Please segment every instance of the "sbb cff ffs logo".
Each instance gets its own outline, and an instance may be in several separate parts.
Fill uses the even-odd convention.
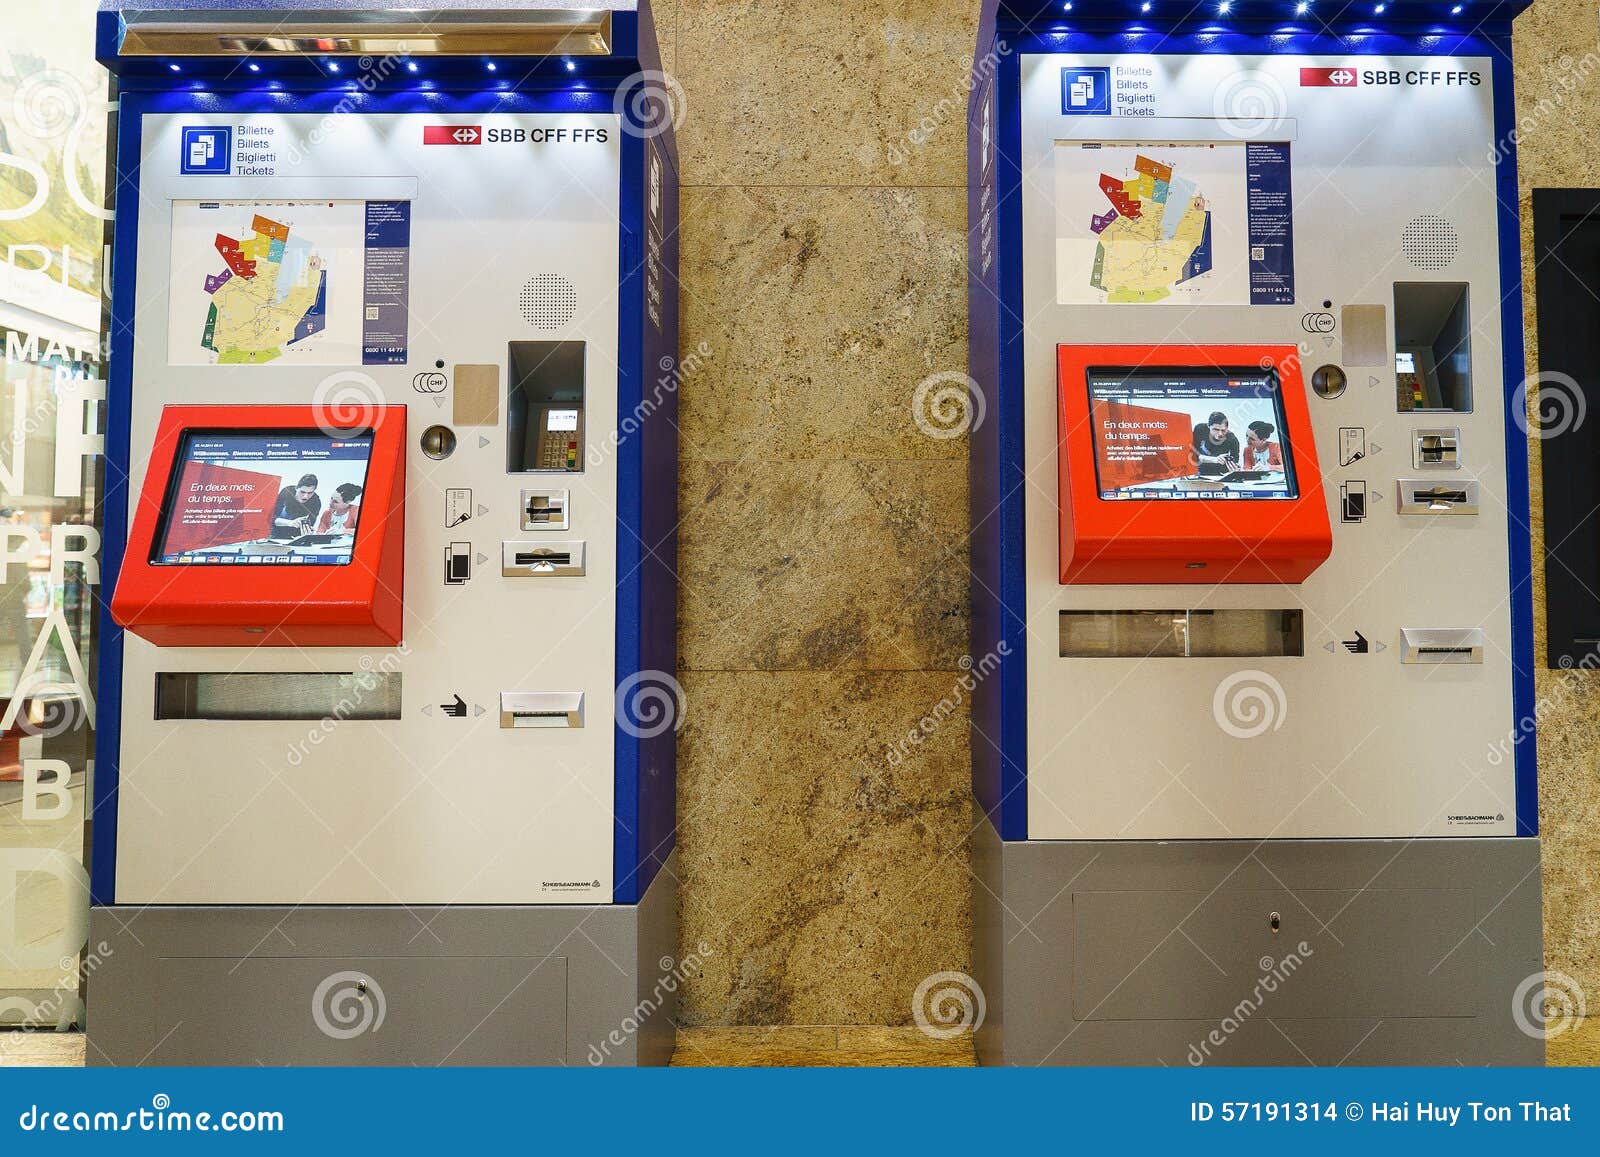
[[[1299,84],[1303,87],[1355,87],[1359,85],[1399,87],[1473,87],[1481,84],[1482,78],[1480,72],[1471,70],[1381,69],[1357,69],[1347,66],[1330,67],[1301,67]]]
[[[425,126],[423,140],[424,145],[475,145],[481,143],[483,135],[481,128],[477,126]]]
[[[1356,85],[1359,81],[1358,74],[1352,69],[1341,66],[1332,68],[1318,67],[1301,67],[1300,72],[1300,83],[1302,87],[1347,87]]]
[[[579,143],[585,142],[606,143],[609,137],[608,128],[593,126],[581,127],[489,128],[485,129],[480,126],[424,126],[423,144],[428,145],[469,145],[534,142]]]

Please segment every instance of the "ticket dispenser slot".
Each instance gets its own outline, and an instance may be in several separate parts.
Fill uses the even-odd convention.
[[[578,473],[584,470],[585,446],[585,343],[581,341],[516,341],[508,343],[507,422],[507,470],[511,473],[552,472]]]
[[[1401,628],[1401,653],[1402,662],[1409,665],[1482,664],[1486,636],[1482,628]]]
[[[500,692],[500,727],[506,729],[559,728],[580,728],[584,727],[583,696],[582,692]]]

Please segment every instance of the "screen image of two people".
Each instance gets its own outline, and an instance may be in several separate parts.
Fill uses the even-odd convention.
[[[318,491],[319,481],[316,475],[307,473],[293,486],[284,486],[279,492],[274,507],[271,536],[274,540],[289,540],[311,534],[354,534],[359,515],[359,500],[363,487],[354,483],[341,483],[330,496],[326,508]]]
[[[1204,476],[1222,476],[1240,470],[1279,471],[1284,470],[1279,443],[1271,440],[1276,431],[1272,423],[1260,420],[1248,422],[1244,447],[1233,430],[1225,413],[1217,411],[1210,414],[1205,423],[1195,425],[1193,429],[1193,448],[1197,462],[1198,473]]]

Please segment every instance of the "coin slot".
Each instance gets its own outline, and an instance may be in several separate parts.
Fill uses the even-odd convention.
[[[424,454],[432,460],[441,461],[449,458],[453,453],[457,444],[457,439],[452,429],[443,425],[433,425],[424,430],[420,439],[420,446]]]

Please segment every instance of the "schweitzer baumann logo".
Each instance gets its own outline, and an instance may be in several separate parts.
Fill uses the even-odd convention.
[[[1064,67],[1061,71],[1061,91],[1062,113],[1066,115],[1110,115],[1110,67]]]
[[[230,126],[186,126],[181,131],[180,173],[186,175],[227,175],[231,172],[232,149],[232,130]]]

